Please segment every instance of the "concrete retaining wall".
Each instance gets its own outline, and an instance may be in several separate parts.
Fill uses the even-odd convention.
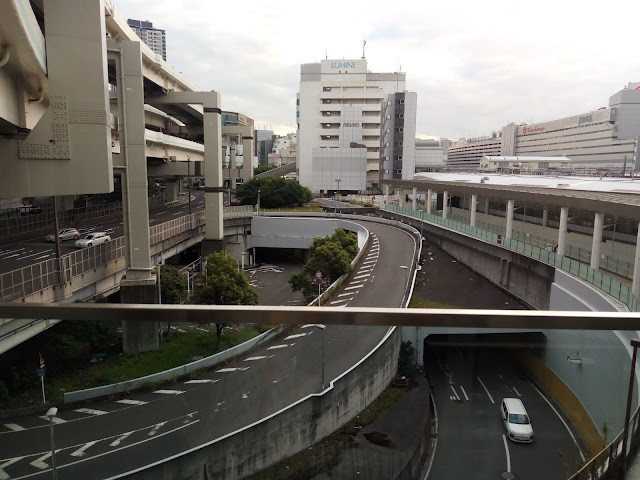
[[[270,466],[309,447],[347,423],[371,403],[389,384],[396,372],[400,341],[398,328],[391,328],[383,340],[361,361],[332,382],[324,392],[308,396],[272,415],[232,433],[162,462],[156,463],[138,471],[129,472],[114,478],[127,478],[141,480],[205,480],[216,478],[231,480],[239,479]]]
[[[168,381],[175,378],[180,377],[201,369],[208,368],[232,358],[243,353],[260,344],[272,338],[280,332],[279,326],[237,346],[211,356],[168,370],[154,374],[124,382],[71,392],[64,393],[64,403],[72,403],[121,393],[145,387],[147,385],[159,382]]]

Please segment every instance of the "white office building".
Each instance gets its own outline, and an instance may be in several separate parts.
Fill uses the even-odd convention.
[[[405,91],[405,73],[373,73],[368,71],[366,58],[350,60],[323,60],[319,63],[301,64],[300,86],[297,101],[298,149],[298,181],[315,192],[337,191],[338,183],[341,191],[364,191],[379,188],[380,140],[381,105],[389,93]],[[361,163],[362,148],[364,152],[364,163]],[[363,146],[351,146],[352,141]],[[339,151],[348,156],[339,157]],[[345,138],[356,139],[345,142]],[[363,169],[359,173],[354,168]],[[335,150],[325,152],[320,150]]]
[[[156,53],[160,54],[166,62],[166,35],[165,30],[154,28],[152,22],[132,19],[128,19],[127,23],[144,43],[148,46]]]

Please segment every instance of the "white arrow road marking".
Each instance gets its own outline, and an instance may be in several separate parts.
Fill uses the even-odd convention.
[[[152,436],[156,434],[159,429],[167,423],[166,421],[155,425],[148,433],[148,436]]]
[[[461,385],[460,384],[460,388],[462,392],[463,393],[466,400],[469,401],[469,399],[463,386]]]
[[[3,425],[13,431],[18,431],[25,430],[25,428],[18,425],[14,423],[8,423],[10,424],[5,424]]]
[[[456,400],[460,400],[460,399],[455,389],[451,384],[450,387],[453,392],[454,396]]]
[[[290,345],[284,344],[280,345],[275,345],[270,347],[269,346],[267,350],[277,349],[284,348],[288,347]]]
[[[39,469],[45,469],[49,468],[49,465],[43,461],[52,456],[51,452],[49,452],[30,463],[33,466]]]
[[[109,446],[113,447],[117,446],[123,441],[130,436],[133,432],[127,432],[119,437],[111,443],[110,442]]]
[[[100,410],[96,410],[87,408],[83,408],[79,409],[73,410],[79,413],[84,413],[94,415],[100,415],[107,414],[108,412]]]
[[[495,404],[493,397],[492,397],[487,388],[480,378],[479,375],[477,378],[480,383],[484,389],[488,396],[492,404]]]
[[[308,333],[301,333],[299,334],[290,335],[283,340],[287,340],[295,338],[302,337],[308,335]]]
[[[117,400],[117,404],[118,403],[133,405],[143,405],[149,402],[147,402],[139,400],[127,399],[123,399],[121,400]]]
[[[97,441],[91,441],[93,442],[89,442],[83,446],[76,450],[70,454],[71,456],[80,457],[84,456],[86,455],[85,450],[97,443]]]
[[[253,361],[263,359],[268,357],[266,356],[257,356],[253,357],[250,357],[244,360],[245,361]]]
[[[191,380],[184,382],[187,384],[196,384],[211,383],[215,383],[219,381],[219,379],[193,379],[195,380]]]
[[[247,393],[243,393],[242,396],[243,399],[247,399],[248,397],[248,393],[250,392],[245,392]]]
[[[0,480],[7,480],[11,477],[4,471],[4,468],[9,466],[14,463],[26,457],[16,457],[12,459],[11,459],[4,463],[0,464]]]
[[[176,395],[184,393],[184,391],[174,390],[165,390],[161,389],[161,390],[154,391],[153,393],[164,394],[172,395]]]
[[[57,424],[66,423],[66,420],[64,420],[58,417],[52,417],[51,420],[54,424]],[[39,417],[49,422],[49,417],[45,416],[41,416]]]

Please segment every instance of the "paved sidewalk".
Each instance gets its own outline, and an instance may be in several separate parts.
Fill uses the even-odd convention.
[[[354,438],[355,442],[354,447],[343,450],[339,463],[329,471],[312,477],[313,480],[353,479],[358,478],[370,480],[387,480],[397,478],[412,457],[420,440],[429,430],[426,424],[429,420],[428,401],[428,385],[426,379],[420,379],[419,386],[406,393],[401,401],[381,414],[370,424],[363,428]],[[368,440],[366,435],[376,432],[388,435],[389,444],[385,446],[380,446]]]

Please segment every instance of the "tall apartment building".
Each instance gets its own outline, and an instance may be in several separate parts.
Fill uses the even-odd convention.
[[[300,88],[297,98],[298,151],[298,181],[315,192],[335,191],[339,185],[340,191],[361,191],[379,188],[380,142],[380,124],[381,106],[388,94],[405,90],[405,73],[375,73],[368,71],[366,58],[345,60],[323,60],[318,63],[301,64]],[[360,167],[364,171],[356,175],[354,169],[362,152],[355,152],[364,148],[364,164]],[[344,142],[345,138],[360,138],[355,142],[363,147],[351,147],[352,141]],[[346,157],[336,157],[336,153],[322,150],[340,150]],[[348,181],[342,180],[341,175],[348,173]]]
[[[165,30],[153,28],[152,22],[132,19],[128,19],[127,23],[144,43],[148,46],[156,53],[160,54],[166,62],[166,39]]]
[[[381,116],[380,163],[380,180],[386,180],[393,179],[412,180],[415,172],[415,145],[417,96],[417,92],[398,92],[388,95],[386,101],[382,103]]]

